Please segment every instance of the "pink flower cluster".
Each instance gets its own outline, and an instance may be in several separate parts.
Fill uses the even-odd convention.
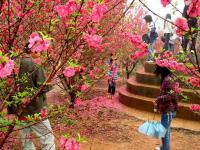
[[[177,93],[181,93],[182,92],[182,88],[181,90],[179,82],[176,82],[174,86],[174,91]]]
[[[182,63],[177,62],[172,56],[171,52],[166,52],[161,56],[162,58],[163,59],[156,58],[158,59],[155,59],[156,64],[162,67],[166,67],[172,70],[179,71],[177,72],[182,72],[187,75],[188,73],[189,75],[191,71]],[[195,76],[188,78],[188,82],[192,85],[196,87],[200,87],[200,81],[199,77]],[[177,90],[179,90],[178,88],[178,84],[177,86]]]
[[[171,58],[173,55],[174,54],[170,51],[165,51],[167,52],[163,53],[161,57],[164,58]]]
[[[94,71],[96,74],[100,74],[101,72],[102,71],[98,68],[96,67],[95,66]],[[98,65],[101,66],[101,64]]]
[[[198,27],[200,27],[200,19],[198,19]]]
[[[172,0],[161,0],[161,5],[162,3],[163,7],[165,7],[169,4],[170,4]]]
[[[80,88],[81,92],[83,92],[87,90],[88,88],[88,86],[86,85],[82,85]]]
[[[130,58],[133,60],[138,59],[136,58],[141,58],[147,55],[148,53],[147,48],[147,44],[143,42],[141,36],[137,35],[133,35],[129,36],[131,42],[134,46],[134,47],[138,49],[135,53],[131,54]]]
[[[148,53],[147,51],[136,51],[136,52],[130,55],[130,58],[133,60],[135,60],[139,58],[145,57]]]
[[[199,87],[200,89],[200,79],[197,77],[196,76],[188,78],[188,82],[192,85],[196,87]]]
[[[67,5],[58,5],[54,7],[54,9],[58,14],[61,18],[67,17],[67,16],[71,14],[77,10],[78,10],[79,6],[74,0],[70,0],[65,4]]]
[[[200,112],[200,105],[198,104],[192,104],[190,108],[193,112],[194,111]]]
[[[175,20],[175,24],[177,27],[176,28],[176,32],[179,37],[183,36],[183,33],[189,31],[189,26],[188,28],[187,20],[184,18],[178,18]]]
[[[95,73],[94,71],[90,70],[89,72],[89,76],[91,79],[95,79],[96,78]]]
[[[34,58],[34,63],[39,64],[37,65],[41,65],[41,63],[42,63],[40,58],[36,58],[35,60]]]
[[[47,109],[42,109],[40,112],[40,114],[41,118],[45,118],[47,115]]]
[[[73,138],[67,139],[63,137],[61,137],[60,141],[61,147],[65,149],[66,150],[80,150],[80,144],[74,139]]]
[[[77,106],[81,105],[82,102],[80,98],[79,100],[78,97],[75,101],[75,106]]]
[[[157,61],[155,61],[157,65],[161,66],[162,67],[166,67],[172,70],[174,70],[185,73],[186,74],[188,74],[188,70],[183,63],[179,63],[176,61],[172,59],[167,60],[169,59],[154,59]]]
[[[69,67],[65,68],[65,70],[63,72],[64,76],[69,78],[70,77],[74,76],[76,71],[75,72],[75,68],[73,67]]]
[[[30,36],[29,40],[29,44],[28,46],[31,50],[33,52],[38,52],[45,51],[49,48],[50,44],[49,40],[42,39],[37,32],[33,32]]]
[[[32,115],[31,118],[35,120],[36,121],[38,121],[46,117],[47,115],[47,109],[42,109],[39,114],[39,116]],[[19,118],[19,121],[31,121],[31,119],[29,117],[23,116]]]
[[[95,1],[88,1],[86,5],[87,5],[87,8],[93,8],[95,3],[93,2]]]
[[[12,60],[8,60],[7,63],[3,64],[0,64],[0,78],[5,78],[10,75],[11,75],[14,68],[14,61]]]
[[[83,37],[84,39],[87,43],[89,47],[89,48],[100,49],[101,48],[101,44],[103,40],[103,38],[102,37],[95,34],[92,34],[84,33]]]
[[[142,41],[142,37],[138,35],[133,35],[129,37],[131,42],[132,42],[132,43],[138,50],[147,51],[147,44]]]
[[[107,6],[104,4],[98,4],[94,5],[91,16],[91,20],[94,22],[101,22],[99,21],[103,18],[104,14],[107,10]]]
[[[187,12],[188,16],[192,17],[196,17],[200,16],[200,1],[198,0],[190,0],[189,8],[188,8]]]

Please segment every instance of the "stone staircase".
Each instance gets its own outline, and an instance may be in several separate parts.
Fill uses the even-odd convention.
[[[153,102],[159,94],[160,86],[160,79],[156,77],[153,73],[155,69],[155,64],[153,63],[149,63],[145,62],[144,67],[145,68],[141,67],[137,69],[135,77],[132,78],[128,80],[126,85],[119,88],[119,100],[122,104],[141,110],[146,111],[153,112]],[[179,101],[179,109],[177,113],[177,117],[185,119],[192,120],[200,121],[200,116],[190,110],[190,103],[193,103],[200,104],[200,98],[196,95],[189,89],[183,88],[183,94],[186,95],[190,98],[190,102],[183,102]]]

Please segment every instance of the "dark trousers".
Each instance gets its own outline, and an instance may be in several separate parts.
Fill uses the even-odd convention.
[[[115,94],[116,88],[116,82],[114,80],[110,80],[109,78],[108,83],[108,93],[112,94],[113,96]]]
[[[168,113],[162,113],[161,116],[161,123],[165,128],[167,130],[166,134],[164,138],[162,138],[162,143],[161,150],[170,150],[170,125],[173,118],[175,118],[176,114],[176,112],[170,112]]]
[[[70,97],[70,102],[71,104],[69,105],[74,105],[76,97],[76,93],[77,92],[73,91],[69,93]]]
[[[184,51],[186,52],[188,46],[190,43],[190,51],[195,49],[196,42],[197,38],[197,33],[194,35],[193,36],[190,40],[188,36],[190,35],[185,35],[182,40],[182,46]]]
[[[163,49],[166,50],[170,50],[170,43],[169,42],[171,34],[169,33],[165,33],[164,36],[165,41]]]

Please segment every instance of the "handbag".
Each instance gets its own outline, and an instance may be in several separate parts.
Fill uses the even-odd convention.
[[[165,128],[161,123],[162,122],[156,121],[146,121],[141,125],[139,126],[138,131],[143,134],[150,137],[154,137],[159,139],[164,138],[167,131]]]

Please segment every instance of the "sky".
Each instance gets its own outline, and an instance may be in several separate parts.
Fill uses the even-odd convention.
[[[178,12],[177,11],[174,15],[173,13],[173,9],[174,10],[172,6],[170,5],[168,5],[168,6],[164,8],[161,3],[160,0],[144,0],[146,5],[154,12],[165,18],[166,14],[169,13],[172,15],[172,19],[173,21],[178,17],[183,16]],[[182,13],[184,6],[184,0],[172,0],[172,2]],[[156,23],[158,29],[161,29],[163,26],[163,20],[161,19],[149,12],[152,16],[154,21],[157,20]],[[127,0],[127,4],[128,4],[133,0]],[[139,3],[139,1],[137,0],[134,1],[137,3]]]

